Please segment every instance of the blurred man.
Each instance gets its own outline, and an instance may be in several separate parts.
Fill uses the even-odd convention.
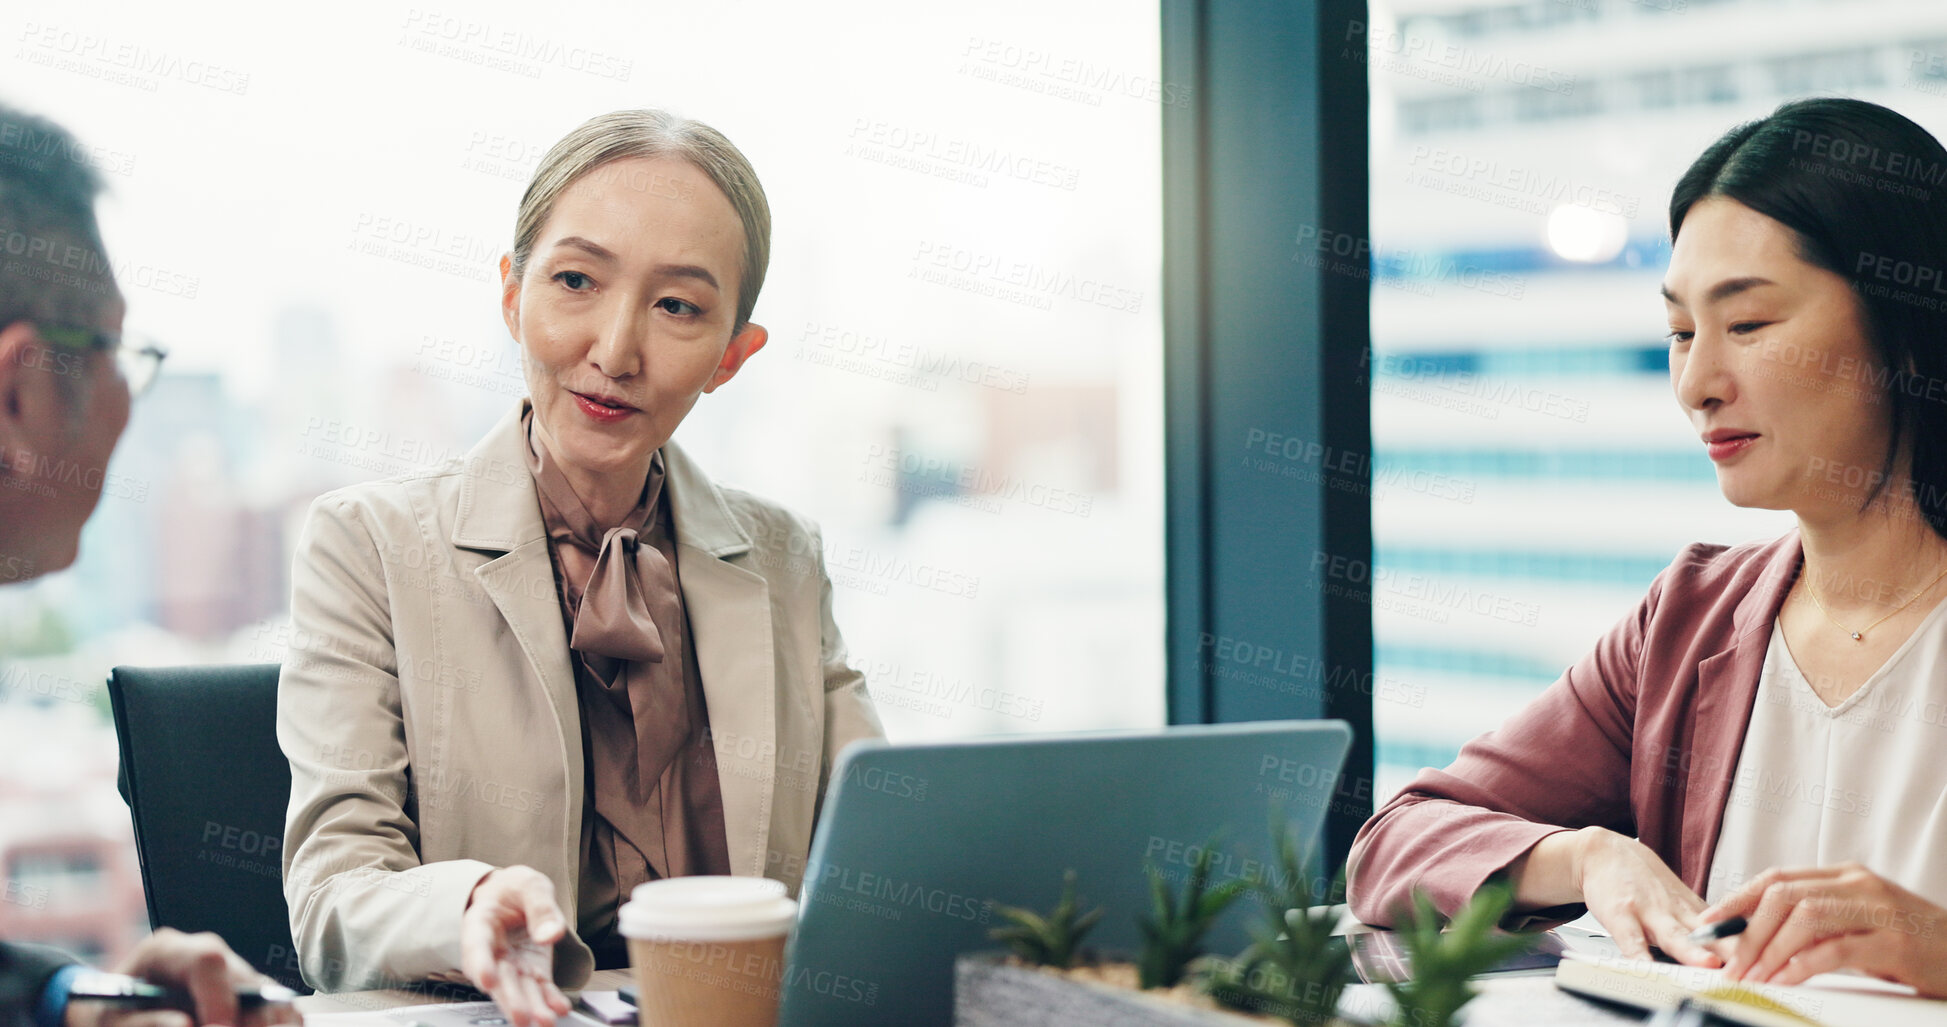
[[[110,455],[128,420],[132,390],[147,384],[162,356],[158,350],[130,351],[120,339],[124,305],[99,235],[92,205],[101,185],[72,136],[53,123],[0,106],[0,583],[22,581],[73,563],[82,526],[96,505]],[[191,1027],[190,1015],[172,1010],[118,1010],[98,1002],[68,1000],[85,968],[52,950],[0,942],[0,1027]],[[118,970],[186,992],[199,1024],[238,1024],[236,988],[266,982],[214,934],[188,935],[164,928],[141,943]],[[295,1020],[292,1010],[270,1006],[269,1020]]]
[[[78,156],[72,137],[50,122],[0,107],[0,581],[20,581],[69,566],[76,556],[80,530],[97,503],[107,462],[129,416],[132,393],[119,366],[124,358],[119,336],[125,306],[101,243],[92,208],[100,179]]]

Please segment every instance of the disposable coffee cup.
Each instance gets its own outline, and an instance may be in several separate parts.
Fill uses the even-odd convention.
[[[641,1027],[774,1027],[777,1020],[785,944],[798,910],[782,882],[754,877],[698,876],[658,880],[638,886],[618,913],[618,927],[627,942],[638,992],[638,1016]]]

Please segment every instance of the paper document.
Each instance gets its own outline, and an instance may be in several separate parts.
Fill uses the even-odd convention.
[[[304,1027],[511,1027],[511,1022],[492,1000],[397,1007],[367,1012],[350,1012],[306,1015]],[[576,1027],[607,1027],[602,1022],[589,1016],[585,1011],[577,1010],[557,1022]]]

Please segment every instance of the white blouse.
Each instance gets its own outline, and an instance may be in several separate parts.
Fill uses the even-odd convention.
[[[1751,719],[1743,742],[1707,884],[1705,901],[1715,903],[1767,868],[1821,866],[1854,861],[1938,904],[1947,905],[1947,602],[1938,603],[1909,638],[1858,690],[1836,707],[1826,706],[1796,665],[1779,626],[1774,623]]]

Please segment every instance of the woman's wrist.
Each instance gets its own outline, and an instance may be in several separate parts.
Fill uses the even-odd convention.
[[[1564,830],[1545,836],[1511,869],[1516,891],[1516,907],[1522,909],[1539,909],[1580,902],[1582,898],[1582,876],[1586,850],[1593,837],[1590,833],[1601,828],[1586,828],[1578,831]]]
[[[477,879],[468,894],[463,913],[472,908],[479,893],[493,878],[506,868],[502,867],[494,867]]]
[[[1575,897],[1574,901],[1583,901],[1586,891],[1585,885],[1586,869],[1597,847],[1617,836],[1614,832],[1599,826],[1589,826],[1575,831],[1572,836],[1570,880]]]

